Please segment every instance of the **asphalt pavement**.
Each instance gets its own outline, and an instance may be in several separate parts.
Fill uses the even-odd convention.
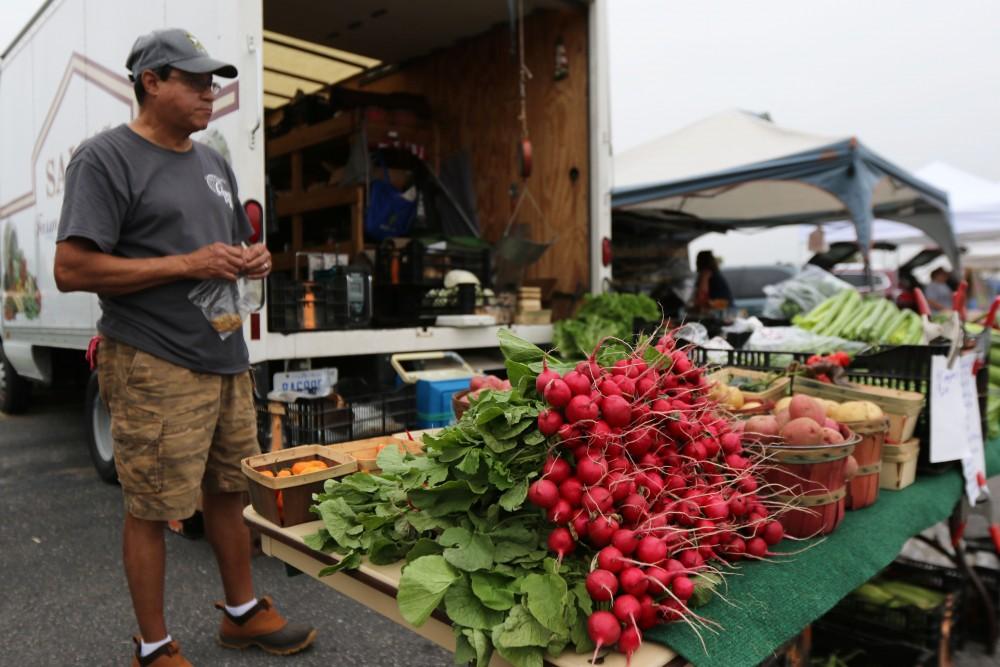
[[[120,488],[100,481],[92,469],[86,447],[82,398],[75,393],[41,395],[28,414],[16,417],[0,415],[0,493],[4,515],[0,529],[0,664],[23,667],[59,667],[71,665],[129,665],[133,636],[137,631],[121,564],[121,526],[123,515]],[[454,664],[452,654],[304,575],[288,577],[282,563],[261,554],[253,559],[257,592],[272,595],[286,617],[309,622],[319,630],[315,646],[293,657],[274,657],[255,650],[236,652],[219,647],[214,638],[221,618],[213,605],[223,594],[208,542],[168,534],[166,611],[168,628],[193,665],[227,666],[350,667],[365,665],[437,667]]]

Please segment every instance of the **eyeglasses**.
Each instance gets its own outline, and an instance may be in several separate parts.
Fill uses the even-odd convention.
[[[177,78],[181,80],[184,84],[194,92],[201,94],[210,89],[214,97],[219,95],[222,88],[220,84],[215,82],[211,75],[206,76],[187,73],[180,70],[172,70],[177,73]]]

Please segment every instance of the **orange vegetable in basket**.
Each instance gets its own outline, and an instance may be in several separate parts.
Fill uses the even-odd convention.
[[[260,470],[259,473],[266,477],[274,478],[275,476],[274,472],[270,470]]]
[[[276,477],[279,478],[284,478],[292,476],[292,472],[288,469],[282,469],[277,473]]]
[[[304,461],[299,461],[293,464],[291,470],[291,474],[294,475],[302,474],[307,468],[312,467],[312,464],[316,461],[310,460],[302,460]]]

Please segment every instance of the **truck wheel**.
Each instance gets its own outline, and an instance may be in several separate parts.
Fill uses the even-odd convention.
[[[10,414],[17,414],[22,413],[28,408],[31,392],[31,386],[30,382],[18,374],[3,353],[2,347],[0,347],[0,411]]]
[[[91,375],[87,385],[85,407],[85,417],[87,428],[87,436],[89,453],[98,476],[105,482],[114,483],[118,480],[114,461],[110,414],[100,395],[99,388],[98,375],[95,371]]]

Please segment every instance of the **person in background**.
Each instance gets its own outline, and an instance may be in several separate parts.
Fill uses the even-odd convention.
[[[711,251],[704,250],[698,253],[696,260],[697,281],[693,306],[695,311],[702,312],[725,310],[733,303],[733,296],[729,285],[719,269],[717,261]]]
[[[931,274],[931,281],[928,285],[925,291],[925,296],[932,313],[936,313],[952,309],[952,298],[953,292],[948,283],[949,274],[944,268],[938,267]]]
[[[912,274],[908,273],[901,273],[899,277],[898,286],[900,291],[896,299],[896,305],[901,309],[909,309],[917,312],[916,297],[915,299],[914,288],[921,287]]]

